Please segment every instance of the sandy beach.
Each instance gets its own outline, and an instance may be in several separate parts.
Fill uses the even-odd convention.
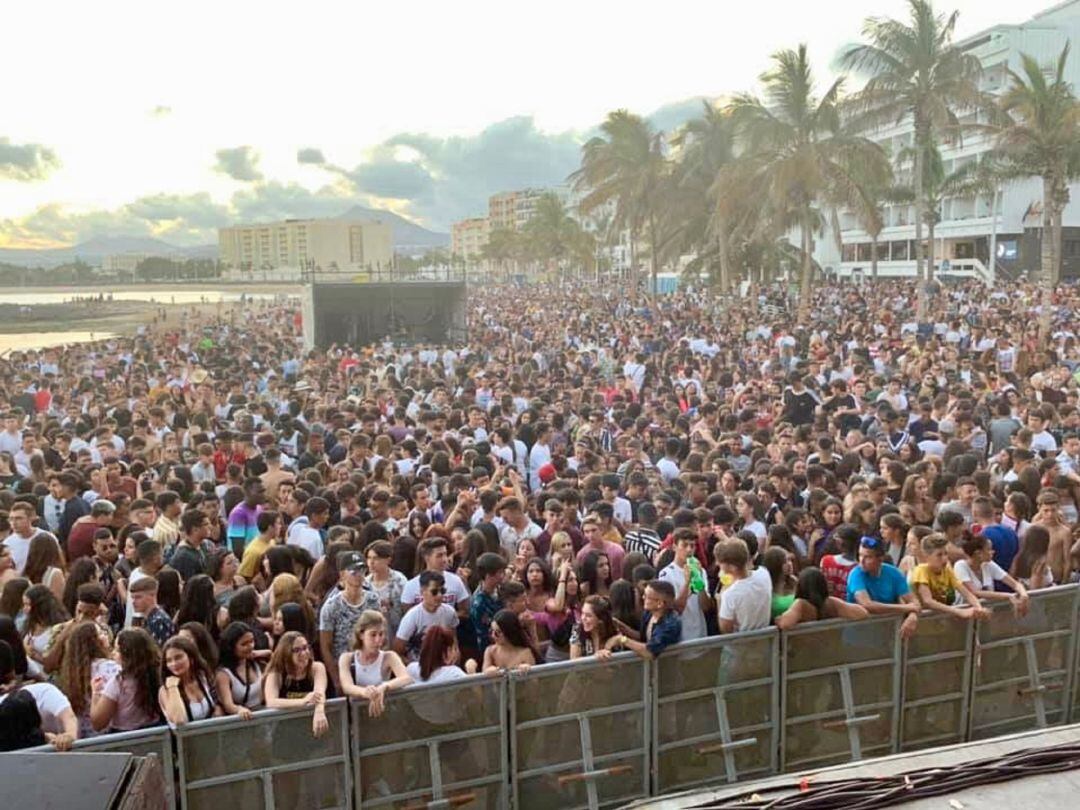
[[[0,352],[41,348],[69,343],[79,343],[133,332],[141,326],[157,323],[158,327],[178,325],[185,318],[201,319],[225,313],[237,305],[241,295],[260,297],[300,294],[301,287],[285,284],[193,285],[136,285],[106,288],[80,287],[25,287],[14,289],[0,298]]]

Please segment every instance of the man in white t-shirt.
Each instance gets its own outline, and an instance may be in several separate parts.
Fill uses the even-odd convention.
[[[393,644],[393,650],[405,660],[410,661],[418,660],[424,635],[430,627],[437,626],[455,629],[458,623],[458,615],[454,608],[443,601],[446,594],[446,579],[443,573],[428,570],[418,576],[421,601],[406,612],[399,624]]]
[[[49,534],[34,527],[33,522],[36,517],[36,512],[30,504],[23,502],[18,502],[12,505],[9,515],[9,519],[12,532],[3,540],[2,544],[9,549],[17,574],[21,575],[25,567],[30,543],[39,534]]]
[[[716,553],[722,580],[726,575],[733,581],[721,590],[718,614],[720,633],[744,632],[769,627],[772,592],[771,579],[767,570],[762,567],[749,572],[749,553],[746,545],[742,540],[735,539],[723,543]]]
[[[307,501],[305,508],[306,524],[297,523],[294,532],[292,525],[286,540],[286,544],[299,546],[308,551],[316,561],[324,555],[324,542],[320,530],[330,520],[330,503],[321,497],[312,497]]]
[[[447,571],[450,562],[448,541],[441,537],[430,537],[421,542],[418,549],[424,564],[424,571],[419,575],[407,581],[402,591],[401,604],[406,610],[422,602],[424,588],[422,579],[425,573],[431,572],[438,573],[443,579],[442,601],[462,616],[467,616],[471,598],[468,588],[457,574]]]
[[[659,580],[671,583],[675,590],[676,596],[674,607],[680,614],[682,629],[682,640],[687,641],[705,637],[707,633],[706,619],[701,604],[702,595],[706,592],[707,582],[694,555],[696,540],[695,531],[683,528],[675,531],[674,542],[675,557],[672,563],[661,570],[658,575]],[[695,576],[690,565],[697,565],[699,576]]]

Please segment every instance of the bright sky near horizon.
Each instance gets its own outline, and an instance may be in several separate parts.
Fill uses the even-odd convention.
[[[762,0],[752,3],[621,0],[547,0],[541,3],[403,1],[396,3],[273,2],[97,3],[39,1],[5,7],[0,64],[7,76],[0,116],[0,247],[54,246],[103,235],[155,235],[181,244],[212,241],[213,228],[234,220],[333,214],[355,202],[390,208],[440,230],[469,213],[481,214],[487,194],[521,184],[557,182],[573,166],[582,134],[619,106],[673,122],[692,108],[678,103],[753,88],[773,51],[807,41],[823,85],[840,46],[857,40],[865,16],[906,16],[905,0]],[[989,0],[938,0],[939,11],[960,10],[958,33],[961,38],[993,25],[1024,21],[1050,3]]]

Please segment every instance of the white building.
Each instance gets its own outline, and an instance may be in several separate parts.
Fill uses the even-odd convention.
[[[298,278],[303,267],[324,273],[349,273],[356,274],[387,269],[393,266],[393,238],[391,225],[380,221],[328,219],[318,220],[289,219],[280,222],[219,228],[219,254],[227,269],[227,277],[251,275],[261,278]]]
[[[933,245],[923,255],[933,256],[939,273],[978,277],[990,283],[997,274],[1039,270],[1042,184],[1038,177],[1003,185],[995,203],[993,193],[943,199]],[[998,25],[959,42],[959,46],[979,57],[984,67],[983,86],[986,91],[998,94],[1009,86],[1008,68],[1022,76],[1021,54],[1029,54],[1044,66],[1055,64],[1064,46],[1071,40],[1080,44],[1080,0],[1068,0],[1036,15],[1029,21],[1016,25]],[[885,227],[878,239],[878,274],[885,277],[914,276],[916,272],[914,240],[914,205],[887,205],[884,211]],[[831,232],[816,240],[815,258],[826,273],[869,276],[871,265],[871,239],[851,214],[842,212],[840,219],[843,251],[839,252]],[[1071,188],[1073,204],[1067,207],[1063,219],[1062,277],[1080,276],[1080,184]],[[976,134],[964,136],[962,142],[940,145],[946,174],[976,160],[993,145],[991,136]],[[899,126],[877,132],[872,136],[894,156],[914,141],[909,121]],[[1067,66],[1067,78],[1080,89],[1080,54],[1074,49]],[[995,241],[996,263],[990,261],[990,241]]]

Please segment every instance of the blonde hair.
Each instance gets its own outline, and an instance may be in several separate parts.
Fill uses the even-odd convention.
[[[362,637],[365,631],[372,628],[380,627],[387,628],[387,621],[384,615],[378,611],[369,609],[362,612],[354,627],[353,646],[354,651],[362,649]]]
[[[564,531],[558,531],[553,534],[550,540],[550,553],[553,555],[557,553],[561,553],[572,546],[572,541],[568,533]]]
[[[273,579],[270,589],[270,611],[273,616],[281,606],[290,603],[294,603],[300,606],[307,620],[308,627],[315,627],[315,614],[299,580],[295,575],[288,573],[280,573]]]
[[[937,533],[931,533],[922,538],[920,543],[923,553],[928,555],[940,549],[947,547],[948,543],[947,539],[943,534]]]

